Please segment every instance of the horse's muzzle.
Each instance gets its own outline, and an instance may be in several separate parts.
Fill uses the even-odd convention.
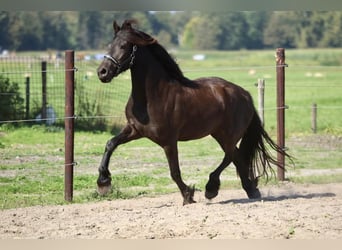
[[[106,83],[110,82],[116,75],[115,74],[113,70],[108,67],[104,66],[100,66],[97,71],[98,77],[100,81],[101,79],[101,82]]]
[[[105,83],[110,81],[111,79],[112,78],[108,77],[108,70],[105,68],[99,68],[97,72],[98,76],[98,77],[101,81]]]

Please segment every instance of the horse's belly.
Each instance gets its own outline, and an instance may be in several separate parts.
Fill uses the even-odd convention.
[[[216,118],[215,120],[211,119],[212,120],[203,120],[199,122],[194,121],[188,124],[185,124],[179,131],[178,140],[183,141],[198,139],[202,138],[211,134],[218,129],[219,126],[221,122],[219,122]]]
[[[186,141],[199,139],[207,136],[211,134],[209,133],[202,133],[204,134],[188,135],[190,134],[185,135],[181,135],[178,139],[178,141]]]

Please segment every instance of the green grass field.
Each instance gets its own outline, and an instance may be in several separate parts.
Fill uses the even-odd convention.
[[[291,181],[309,183],[342,182],[342,174],[328,172],[323,175],[300,175],[300,171],[338,170],[342,168],[342,99],[340,95],[342,88],[341,76],[342,49],[323,49],[319,50],[286,50],[286,62],[289,66],[286,70],[286,104],[290,107],[286,112],[286,143],[295,159],[295,169],[290,167],[286,175]],[[35,205],[64,204],[64,132],[62,128],[36,125],[14,127],[12,124],[3,124],[0,128],[0,209]],[[163,151],[156,145],[145,139],[120,146],[113,156],[110,167],[113,179],[113,192],[107,197],[100,197],[95,193],[96,186],[97,170],[106,142],[112,135],[108,132],[95,131],[91,132],[77,131],[75,137],[75,161],[79,164],[75,165],[74,187],[74,202],[86,202],[104,199],[127,198],[143,195],[155,195],[177,191],[176,185],[171,180]],[[186,76],[193,79],[204,76],[219,76],[245,87],[252,95],[257,104],[257,90],[255,84],[259,78],[265,79],[265,127],[274,139],[276,131],[276,114],[275,51],[230,51],[226,52],[210,51],[177,51],[172,52]],[[95,72],[98,62],[76,62],[76,84],[83,87],[89,103],[99,102],[101,113],[106,116],[109,123],[124,124],[124,107],[130,92],[130,76],[128,71],[108,84],[102,84],[97,78]],[[197,188],[204,189],[209,174],[220,162],[223,155],[218,145],[209,136],[200,140],[180,143],[179,147],[181,167],[184,179],[189,184],[195,184]],[[54,71],[54,76],[49,78],[51,84],[59,79],[53,91],[55,98],[48,102],[62,115],[64,111],[64,72]],[[240,188],[240,183],[233,167],[229,167],[222,175],[222,188]],[[311,103],[318,103],[318,133],[314,135],[311,130]],[[203,61],[192,61],[193,54],[205,54],[207,58]]]

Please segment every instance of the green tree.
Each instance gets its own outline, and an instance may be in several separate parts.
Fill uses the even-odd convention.
[[[342,12],[332,11],[334,12],[328,12],[325,14],[324,25],[324,35],[317,45],[320,47],[342,47]]]
[[[219,49],[228,50],[234,50],[248,47],[246,43],[247,40],[248,26],[243,12],[224,12],[220,13],[216,13],[212,14],[212,18],[214,16],[218,17],[218,21],[219,25],[216,29],[221,29],[220,35],[219,39],[220,39]]]
[[[263,36],[265,28],[270,17],[270,12],[266,12],[262,11],[256,12],[252,11],[254,12],[244,12],[244,14],[247,26],[248,26],[247,31],[247,36],[245,42],[245,47],[248,49],[261,49],[264,47],[264,43]]]
[[[179,46],[194,49],[258,49],[274,47],[300,48],[315,47],[342,47],[342,12],[338,11],[299,11],[265,12],[261,11],[247,12],[200,12],[194,11],[190,12],[184,11],[171,12],[163,11],[151,12],[145,11],[127,12],[109,11],[48,11],[34,12],[30,11],[8,12],[0,11],[0,48],[12,50],[81,49],[105,49],[107,44],[111,41],[113,34],[112,23],[114,19],[121,23],[126,19],[134,18],[138,20],[138,28],[154,36],[165,46]]]
[[[92,49],[96,49],[101,47],[103,39],[104,31],[104,20],[101,15],[101,12],[97,11],[88,11],[82,14],[84,15],[88,18],[85,19],[85,23],[87,31],[87,40],[88,38],[87,44],[87,48]]]
[[[162,30],[155,36],[158,42],[167,48],[167,47],[171,47],[172,46],[172,42],[170,41],[172,41],[171,34],[165,30],[164,29]]]
[[[73,48],[76,44],[75,35],[77,31],[76,28],[77,28],[76,24],[78,20],[75,12],[41,12],[22,11],[18,12],[2,12],[0,16],[0,21],[2,34],[6,34],[0,38],[1,43],[0,45],[11,50],[42,50],[50,48],[55,49],[64,49]]]
[[[180,38],[183,32],[185,24],[190,20],[192,16],[192,12],[178,11],[174,12],[160,11],[155,12],[149,12],[148,16],[153,30],[153,33],[162,44],[164,44],[164,40],[169,40],[164,38],[168,37],[171,39],[165,45],[169,46],[174,45],[178,46],[180,43]]]
[[[296,47],[304,48],[311,47],[318,47],[319,41],[323,38],[324,34],[324,13],[316,12],[296,12],[291,15],[292,18],[298,20],[297,24],[297,28]]]
[[[291,15],[287,12],[273,12],[267,25],[264,31],[263,37],[264,45],[270,48],[281,47],[292,48],[296,47],[296,39],[298,35],[298,19]]]
[[[218,49],[219,43],[219,38],[221,34],[221,30],[219,27],[219,22],[218,18],[214,17],[209,18],[209,17],[205,15],[196,16],[191,19],[186,25],[184,29],[182,44],[183,47],[192,49],[207,50]]]
[[[21,16],[20,29],[18,30],[19,34],[20,45],[18,46],[17,50],[37,50],[41,49],[43,41],[43,27],[38,12],[21,12],[20,14]]]
[[[39,20],[38,13],[29,11],[30,12],[13,12],[3,13],[2,16],[5,17],[3,21],[5,24],[4,28],[7,30],[3,33],[1,35],[5,41],[5,45],[7,49],[14,50],[18,50],[39,49],[42,43],[43,32],[41,24]]]
[[[4,11],[0,11],[0,35],[1,33],[0,40],[0,50],[3,49],[7,49],[10,47],[11,39],[10,41],[9,28],[10,18],[9,13]]]

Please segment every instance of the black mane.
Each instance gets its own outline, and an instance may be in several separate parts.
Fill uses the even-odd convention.
[[[164,67],[165,71],[169,74],[170,78],[167,80],[174,81],[178,81],[180,84],[191,87],[196,87],[197,85],[192,81],[184,76],[181,70],[178,65],[172,57],[166,50],[165,48],[158,43],[156,39],[142,31],[136,29],[131,26],[138,22],[135,20],[126,20],[123,24],[121,28],[116,28],[120,31],[116,35],[120,36],[120,38],[138,46],[142,46],[146,47],[157,60]]]
[[[147,47],[151,53],[162,65],[166,71],[170,76],[170,80],[175,80],[182,84],[190,87],[194,87],[195,83],[183,75],[183,74],[179,66],[174,59],[166,50],[166,49],[157,42],[152,44],[147,46]]]

